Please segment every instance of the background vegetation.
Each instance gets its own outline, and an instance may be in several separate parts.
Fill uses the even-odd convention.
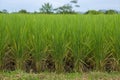
[[[98,10],[100,11],[93,10],[89,10],[85,12],[77,12],[72,8],[75,7],[73,8],[78,8],[81,6],[77,4],[77,0],[73,0],[71,1],[69,2],[71,3],[65,4],[62,6],[55,8],[53,8],[52,4],[48,3],[44,3],[40,9],[39,8],[39,12],[36,11],[32,12],[28,12],[27,10],[23,9],[22,9],[17,12],[10,12],[15,14],[16,13],[33,14],[91,14],[95,15],[100,14],[119,14],[120,12],[120,11],[112,10],[113,9],[109,10]],[[4,13],[4,14],[9,12],[5,9],[4,8],[1,12],[0,10],[0,13]]]

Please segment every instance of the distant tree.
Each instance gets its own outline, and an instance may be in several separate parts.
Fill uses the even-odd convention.
[[[2,13],[8,13],[8,12],[5,8],[4,10],[3,8]]]
[[[95,15],[99,14],[103,14],[104,13],[99,11],[93,10],[88,10],[88,11],[84,13],[86,14],[91,14]]]
[[[64,5],[55,9],[54,10],[58,13],[66,14],[70,14],[75,13],[72,9],[72,6],[68,4],[67,4],[65,5]]]
[[[44,3],[44,6],[43,4],[41,9],[40,7],[40,12],[43,13],[48,14],[53,13],[53,9],[52,4],[48,3]]]
[[[22,9],[17,12],[19,13],[29,13],[24,9]]]
[[[118,11],[118,14],[120,14],[120,11]]]
[[[106,10],[100,10],[98,11],[105,14]]]
[[[33,14],[41,14],[41,12],[35,11],[34,10]]]
[[[70,3],[73,3],[71,4],[75,6],[73,7],[79,8],[80,6],[78,3],[77,5],[78,1],[79,0],[71,0]]]
[[[80,5],[75,5],[75,7],[80,7]]]
[[[70,2],[75,4],[79,1],[76,0],[71,0]]]
[[[13,12],[10,14],[17,14],[19,12]]]
[[[36,11],[34,11],[33,14],[38,14],[38,12]]]
[[[0,11],[1,14],[3,12],[1,11]]]
[[[118,12],[114,10],[108,10],[104,13],[107,14],[118,14]]]

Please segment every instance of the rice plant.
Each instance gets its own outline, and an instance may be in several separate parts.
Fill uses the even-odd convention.
[[[94,70],[95,71],[119,71],[120,69],[120,25],[120,15],[66,15],[52,15],[40,14],[42,15],[36,14],[0,14],[0,70],[8,69],[9,70],[13,70],[13,68],[10,64],[6,64],[7,60],[15,62],[14,63],[15,70],[16,69],[20,69],[25,71],[28,72],[32,71],[37,72],[43,71],[56,72],[82,72]],[[9,56],[9,60],[5,56]],[[9,50],[5,50],[8,49],[9,47]]]

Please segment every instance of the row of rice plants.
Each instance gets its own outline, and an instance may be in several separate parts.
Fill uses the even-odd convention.
[[[120,37],[120,15],[48,15],[44,14],[40,15],[29,14],[0,14],[0,69],[3,70],[12,70],[21,69],[27,71],[25,72],[30,72],[31,70],[35,72],[44,71],[68,72],[72,72],[81,71],[79,72],[95,70],[98,71],[119,71],[120,69]]]

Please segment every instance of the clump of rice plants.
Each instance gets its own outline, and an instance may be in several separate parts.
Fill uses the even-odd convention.
[[[109,72],[116,71],[120,71],[120,26],[119,28],[120,22],[120,15],[76,15],[78,14],[72,15],[63,15],[59,14],[59,15],[33,14],[0,14],[0,70],[15,70],[19,69],[23,70],[27,72],[38,72],[42,71],[57,72],[76,72],[97,71],[105,71]],[[6,56],[6,53],[10,53],[8,54]],[[12,67],[11,69],[11,65],[12,63]],[[5,50],[8,49],[7,51]]]
[[[72,53],[71,49],[68,49],[65,56],[63,60],[64,66],[64,67],[65,72],[74,72],[74,62],[75,64],[74,58],[72,54]]]
[[[24,70],[27,72],[37,72],[35,59],[34,58],[31,53],[24,53],[27,55],[25,60],[24,63]]]
[[[16,63],[15,54],[13,50],[12,51],[12,46],[10,45],[6,45],[4,51],[3,55],[4,55],[2,59],[2,63],[3,61],[2,66],[2,67],[4,70],[5,71],[14,71],[16,68]]]

